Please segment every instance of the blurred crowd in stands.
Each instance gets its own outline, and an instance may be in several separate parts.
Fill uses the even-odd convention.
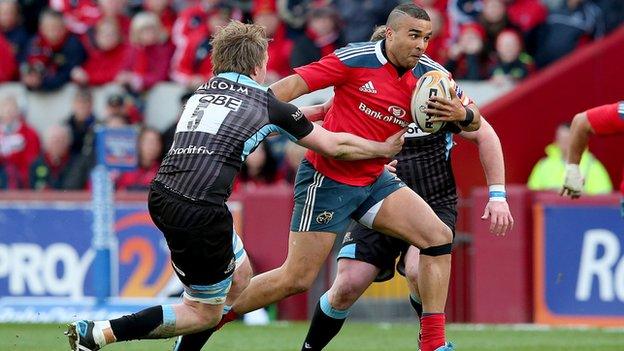
[[[108,126],[133,125],[142,126],[145,93],[159,82],[172,81],[184,86],[191,92],[211,77],[211,36],[231,19],[261,24],[271,39],[269,46],[268,84],[290,74],[293,68],[312,62],[350,42],[367,41],[376,26],[381,25],[393,7],[404,1],[389,0],[41,0],[0,0],[0,82],[21,82],[28,90],[44,93],[58,90],[71,81],[80,86],[73,102],[73,112],[64,125],[57,125],[38,135],[23,116],[15,96],[0,96],[0,188],[17,189],[85,189],[89,187],[89,173],[93,165],[93,128],[98,122]],[[616,28],[624,19],[624,0],[412,0],[428,11],[433,23],[434,34],[427,50],[429,56],[446,67],[457,80],[488,80],[495,84],[514,84],[593,40],[600,38]],[[250,155],[236,183],[236,189],[280,182],[293,182],[295,170],[304,153],[302,148],[275,137]],[[174,125],[163,133],[143,126],[138,140],[140,164],[137,171],[115,174],[117,189],[146,189],[173,140]],[[90,87],[106,85],[110,83],[119,84],[125,92],[107,97],[105,116],[94,116]]]

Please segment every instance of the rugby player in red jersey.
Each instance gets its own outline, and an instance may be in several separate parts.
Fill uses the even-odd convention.
[[[584,183],[579,167],[581,156],[587,147],[588,141],[591,134],[601,135],[620,134],[624,133],[624,100],[616,103],[599,106],[580,113],[575,116],[572,123],[570,131],[570,139],[564,184],[560,195],[567,195],[574,199],[580,197]],[[620,190],[624,196],[624,178],[620,186]],[[624,214],[624,198],[622,204],[623,216]]]
[[[421,351],[451,350],[452,346],[446,342],[444,310],[447,296],[450,271],[452,232],[420,197],[384,168],[387,159],[376,159],[366,162],[356,161],[349,164],[328,159],[316,153],[308,153],[299,169],[295,186],[295,205],[291,225],[288,256],[281,267],[254,277],[222,322],[230,320],[236,316],[281,300],[286,297],[305,291],[311,286],[334,243],[336,234],[343,234],[351,219],[380,232],[404,240],[420,249],[420,260],[418,286],[423,304],[423,316],[421,320]],[[430,18],[423,9],[413,4],[403,4],[396,7],[388,17],[386,37],[383,41],[351,44],[309,65],[295,69],[296,73],[272,85],[271,89],[280,100],[289,101],[306,93],[334,85],[335,95],[333,105],[328,111],[323,124],[328,130],[349,132],[373,140],[382,140],[408,126],[412,119],[409,106],[415,80],[411,70],[422,57],[432,33]],[[434,120],[458,122],[462,129],[469,131],[478,129],[480,125],[480,112],[474,104],[463,105],[461,97],[452,89],[452,101],[432,98],[426,112],[437,116]]]

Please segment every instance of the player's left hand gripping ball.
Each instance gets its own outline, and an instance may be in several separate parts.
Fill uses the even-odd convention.
[[[450,100],[439,96],[431,96],[428,103],[428,109],[425,110],[426,113],[434,116],[429,120],[432,122],[463,122],[466,118],[466,111],[461,101],[457,95],[455,88],[451,86],[450,93]]]

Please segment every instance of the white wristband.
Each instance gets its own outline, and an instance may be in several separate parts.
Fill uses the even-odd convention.
[[[489,201],[493,201],[504,202],[506,201],[506,195],[505,186],[500,184],[496,184],[494,185],[490,185],[489,188]]]

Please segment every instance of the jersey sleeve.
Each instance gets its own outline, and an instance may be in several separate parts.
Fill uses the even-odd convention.
[[[343,84],[347,79],[349,68],[337,57],[335,52],[324,57],[320,60],[304,66],[300,67],[294,69],[296,73],[300,75],[307,84],[310,91],[313,91],[325,88],[331,86],[335,86]]]
[[[283,135],[284,131],[290,139],[294,141],[300,140],[311,133],[314,127],[312,123],[308,120],[300,109],[291,104],[280,101],[276,98],[269,89],[268,112],[270,123],[278,127]]]
[[[589,123],[596,134],[601,135],[620,133],[624,132],[624,102],[619,103],[604,105],[590,109],[586,112]]]
[[[463,106],[465,107],[473,103],[475,102],[463,91],[463,90],[456,82],[452,77],[452,76],[449,72],[449,79],[451,83],[451,88],[454,89]]]

